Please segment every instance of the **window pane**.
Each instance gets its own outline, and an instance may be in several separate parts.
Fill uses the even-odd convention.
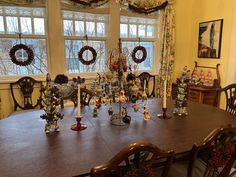
[[[87,66],[88,65],[83,65],[78,59],[78,53],[81,48],[85,45],[87,45],[87,41],[75,40],[65,40],[66,52],[66,57],[67,69],[68,73],[74,73],[93,72],[102,72],[106,71],[106,55],[105,51],[106,51],[105,45],[105,41],[88,41],[88,45],[92,46],[96,51],[97,53],[97,58],[95,62],[95,63],[92,64]],[[90,60],[92,57],[92,55],[90,51],[85,51],[83,54],[84,59],[86,60]]]
[[[120,33],[121,37],[128,37],[128,25],[126,24],[120,24]]]
[[[97,36],[105,36],[105,23],[97,23]]]
[[[137,37],[137,25],[129,25],[129,37]]]
[[[95,23],[93,22],[86,22],[86,34],[89,36],[95,36]]]
[[[11,17],[7,16],[6,18],[7,28],[7,33],[9,34],[13,34],[19,32],[18,23],[17,17]]]
[[[3,16],[0,16],[0,33],[4,33],[4,25]]]
[[[34,33],[38,35],[45,35],[45,30],[44,19],[42,18],[34,18]]]
[[[153,51],[154,47],[153,42],[140,42],[140,45],[145,47],[147,52],[147,57],[145,61],[139,64],[138,65],[138,70],[149,70],[153,69],[153,58],[154,54]],[[139,45],[139,42],[122,42],[122,47],[124,51],[124,48],[127,48],[128,52],[127,57],[127,64],[133,68],[137,65],[133,60],[132,61],[131,55],[134,48],[135,47]],[[141,58],[143,55],[141,51],[139,51],[136,53],[136,57],[138,58]]]
[[[64,21],[73,21],[70,23],[74,23],[75,27],[74,26],[75,29],[74,34],[63,33],[65,34],[63,35],[83,36],[87,35],[90,36],[95,36],[102,37],[106,36],[107,30],[106,26],[108,22],[108,15],[100,14],[95,14],[79,12],[65,11],[63,11],[63,17]],[[73,25],[70,31],[72,32],[73,30]],[[67,26],[69,25],[68,23]]]
[[[13,46],[19,43],[19,39],[1,38],[0,39],[0,47],[1,45],[0,52],[0,64],[1,62],[0,69],[0,76],[6,76],[23,75],[42,74],[46,74],[48,71],[47,63],[46,46],[46,40],[44,39],[21,39],[22,43],[27,45],[33,50],[34,54],[34,59],[32,63],[30,65],[26,66],[20,66],[13,64],[9,56],[9,52],[12,47]],[[16,55],[19,57],[23,60],[28,55],[24,52],[18,51]]]
[[[21,17],[20,19],[21,29],[21,33],[26,34],[32,34],[32,29],[31,18],[25,17]]]
[[[75,35],[73,33],[73,22],[70,20],[65,20],[63,21],[64,23],[64,35],[69,36]]]
[[[82,21],[75,21],[75,34],[78,36],[84,36],[85,35],[84,30],[84,22]]]
[[[139,37],[145,37],[145,25],[139,25],[138,34]]]
[[[150,25],[148,25],[147,28],[147,37],[154,37],[154,27]]]

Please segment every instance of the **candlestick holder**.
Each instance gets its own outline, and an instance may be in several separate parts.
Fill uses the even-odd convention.
[[[162,108],[163,113],[161,114],[156,115],[159,117],[157,118],[164,119],[169,119],[172,117],[168,115],[167,114],[167,108]]]
[[[71,126],[71,130],[77,131],[81,131],[87,128],[86,124],[82,123],[81,122],[81,118],[83,117],[79,116],[81,117],[76,117],[76,121],[78,122],[72,125]]]

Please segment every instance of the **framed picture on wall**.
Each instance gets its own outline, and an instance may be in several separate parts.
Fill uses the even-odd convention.
[[[223,24],[223,19],[220,19],[216,20],[204,22],[199,23],[199,28],[198,47],[198,58],[220,58],[221,48],[221,40]]]

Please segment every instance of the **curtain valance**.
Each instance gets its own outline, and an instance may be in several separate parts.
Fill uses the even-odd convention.
[[[107,3],[108,2],[110,1],[108,0],[71,0],[71,1],[79,4],[80,5],[90,7],[98,7],[103,5]]]
[[[155,12],[161,9],[164,9],[167,5],[169,0],[115,0],[118,2],[116,3],[119,3],[123,6],[128,8],[130,10],[134,11],[138,13],[151,14],[149,13]],[[85,6],[88,7],[97,7],[105,4],[110,1],[108,0],[70,0],[70,1],[78,4],[79,5]]]
[[[128,6],[129,9],[138,13],[140,13],[149,14],[157,11],[161,9],[163,9],[167,6],[168,2],[167,0],[158,0],[160,1],[154,0],[131,0],[133,1],[129,1]]]

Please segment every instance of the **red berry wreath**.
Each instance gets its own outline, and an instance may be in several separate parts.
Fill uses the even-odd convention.
[[[97,53],[95,49],[93,47],[89,46],[85,46],[81,48],[78,54],[78,58],[81,63],[85,65],[89,65],[94,63],[95,62],[97,57]],[[88,50],[92,53],[92,57],[93,56],[91,60],[85,60],[83,57],[83,53],[87,50]]]
[[[131,56],[134,62],[136,63],[140,63],[144,61],[145,61],[145,60],[147,57],[147,52],[145,47],[141,46],[136,46],[133,50],[133,51]],[[140,57],[140,59],[136,57],[136,54],[139,50],[142,51],[143,55],[141,59]]]
[[[26,45],[22,44],[18,44],[14,46],[13,46],[10,51],[9,54],[10,57],[13,63],[20,66],[25,66],[30,65],[34,58],[34,54],[31,48],[30,48]],[[27,52],[28,58],[28,59],[24,61],[21,61],[16,58],[16,55],[15,55],[18,50],[19,50],[21,49],[25,50],[26,54]]]

